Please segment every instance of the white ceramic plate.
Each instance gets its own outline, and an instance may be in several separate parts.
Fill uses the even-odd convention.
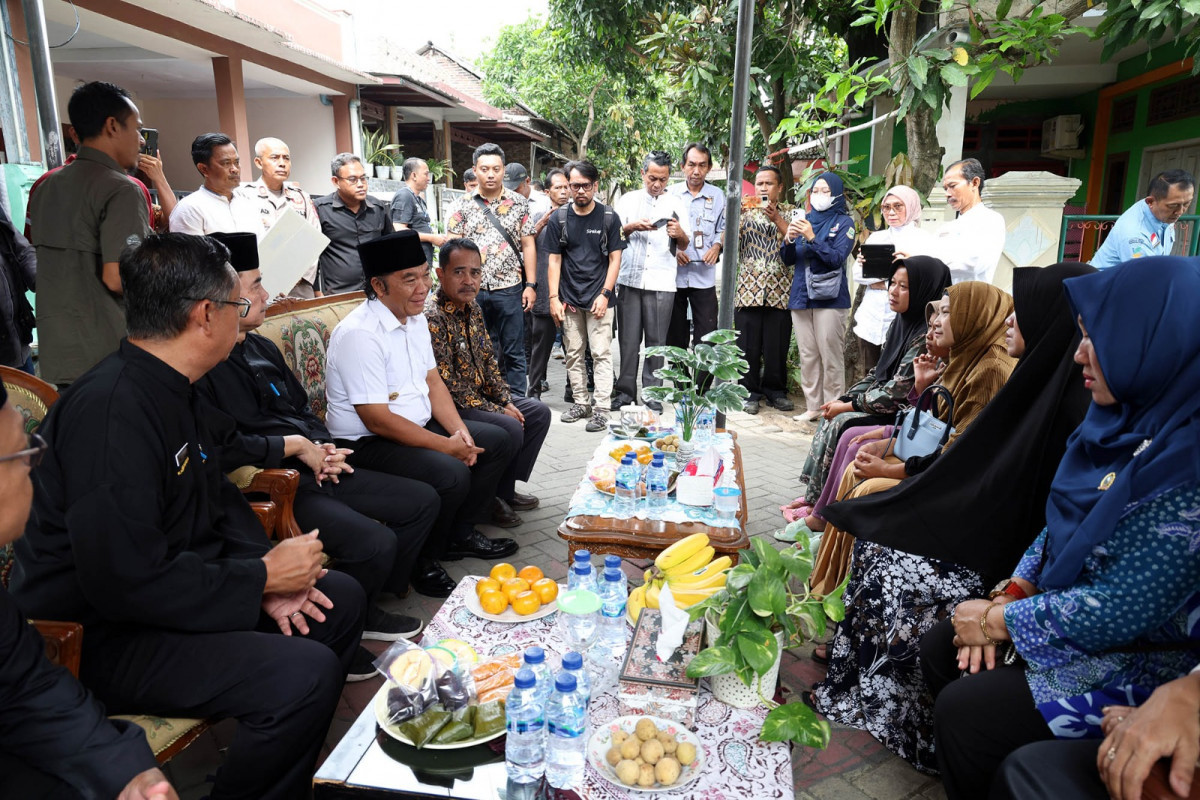
[[[373,706],[379,727],[394,739],[408,746],[414,746],[411,740],[401,733],[398,725],[388,723],[387,694],[391,684],[385,680],[384,685],[380,687],[373,701]],[[481,738],[474,738],[447,744],[438,744],[430,743],[424,746],[423,750],[451,750],[465,748],[491,741],[507,733],[503,728],[493,735]]]
[[[697,779],[705,763],[704,751],[698,737],[680,724],[658,717],[643,715],[632,715],[619,717],[603,725],[591,735],[587,747],[587,758],[597,772],[620,790],[655,793],[675,791]],[[679,778],[669,786],[656,785],[649,787],[627,786],[618,779],[614,768],[607,763],[606,754],[611,747],[613,733],[620,730],[633,735],[637,722],[644,718],[652,720],[659,729],[674,734],[679,742],[689,742],[696,747],[696,758],[689,766],[682,766]]]
[[[476,616],[491,621],[506,623],[517,623],[526,622],[543,618],[557,611],[557,600],[552,601],[548,604],[544,604],[537,612],[529,615],[519,615],[509,606],[502,614],[496,615],[484,611],[480,603],[473,585],[471,590],[465,594],[465,607]],[[566,584],[559,584],[560,593],[567,590]],[[476,581],[482,580],[484,576],[476,576]]]

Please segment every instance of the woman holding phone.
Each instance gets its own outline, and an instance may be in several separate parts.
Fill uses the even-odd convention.
[[[792,410],[794,406],[787,395],[787,357],[790,322],[788,302],[793,270],[784,264],[780,253],[793,209],[790,204],[780,203],[782,179],[779,169],[768,165],[760,168],[755,177],[755,194],[744,198],[739,231],[739,264],[735,300],[735,323],[738,330],[738,341],[751,367],[740,382],[750,393],[743,410],[757,415],[762,401],[782,411]]]
[[[809,422],[821,414],[820,406],[841,397],[845,388],[844,345],[846,316],[851,305],[845,263],[855,240],[854,223],[848,212],[842,179],[827,171],[817,178],[808,195],[813,211],[789,223],[782,250],[783,264],[794,268],[788,303],[801,360],[801,382],[807,409],[798,419]]]

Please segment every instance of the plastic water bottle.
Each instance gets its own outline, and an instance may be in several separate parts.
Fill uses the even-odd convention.
[[[568,576],[567,586],[568,590],[585,589],[597,594],[598,590],[595,574],[592,568],[590,551],[583,549],[576,551],[574,555],[574,564]]]
[[[649,519],[661,520],[668,502],[668,494],[669,472],[665,462],[665,455],[660,452],[654,454],[646,479],[647,489],[646,504]]]
[[[616,472],[614,514],[616,519],[629,519],[634,516],[636,510],[637,496],[637,488],[640,477],[640,468],[632,454],[626,454]]]
[[[715,430],[715,411],[709,406],[704,406],[697,415],[694,434],[695,444],[701,446],[709,444],[713,437]]]
[[[519,783],[531,783],[539,780],[545,770],[545,720],[544,705],[535,697],[537,678],[531,670],[523,668],[518,670],[514,679],[514,687],[506,702],[507,741],[505,747],[506,767],[509,780]]]
[[[627,598],[628,595],[628,580],[622,568],[622,560],[620,556],[614,555],[605,555],[605,569],[616,569],[621,575],[623,590]]]
[[[600,629],[597,637],[600,650],[612,658],[623,659],[626,647],[626,615],[627,593],[623,571],[616,569],[605,569],[600,593],[601,609]]]
[[[535,694],[539,702],[544,706],[553,688],[553,674],[545,659],[545,651],[539,646],[535,646],[525,649],[523,656],[523,668],[528,668],[536,677]]]
[[[584,665],[583,658],[580,653],[572,651],[565,654],[562,658],[562,671],[575,677],[577,686],[576,690],[583,699],[585,709],[590,700],[591,682]]]
[[[577,790],[582,786],[586,754],[586,711],[578,691],[574,675],[564,672],[557,676],[554,689],[546,708],[546,725],[545,774],[550,785],[556,788]]]

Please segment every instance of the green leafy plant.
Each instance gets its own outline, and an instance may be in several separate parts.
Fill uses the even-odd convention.
[[[447,177],[453,178],[457,175],[456,171],[451,167],[448,159],[428,159],[426,162],[430,172],[431,181],[440,182]]]
[[[396,166],[398,162],[397,158],[400,154],[401,148],[399,144],[390,144],[387,133],[382,130],[370,130],[364,127],[362,131],[364,160],[368,163],[383,166]]]
[[[676,418],[682,438],[686,441],[691,441],[697,416],[706,408],[723,413],[741,409],[749,394],[748,389],[735,382],[748,372],[749,366],[741,349],[736,343],[737,331],[729,329],[719,329],[705,335],[700,343],[691,349],[669,346],[650,347],[645,350],[646,358],[663,357],[667,364],[653,373],[658,377],[672,382],[673,386],[646,387],[642,393],[647,399],[672,403],[676,410]]]
[[[814,566],[810,539],[799,520],[787,526],[786,533],[796,538],[796,546],[777,551],[764,536],[752,538],[750,548],[739,552],[739,564],[730,570],[724,589],[688,609],[691,619],[713,616],[720,635],[692,659],[687,668],[687,676],[697,678],[733,673],[748,686],[757,686],[756,678],[770,671],[781,654],[775,633],[782,632],[785,650],[825,634],[827,619],[840,622],[846,613],[843,598],[845,582],[825,597],[814,596],[806,584]],[[792,741],[799,745],[824,748],[830,740],[830,725],[800,700],[779,705],[765,696],[757,688],[762,702],[770,708],[759,736],[762,741]]]

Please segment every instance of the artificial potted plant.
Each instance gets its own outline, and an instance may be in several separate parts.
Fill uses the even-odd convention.
[[[772,700],[783,649],[793,647],[825,634],[827,618],[837,622],[844,618],[843,594],[845,582],[825,597],[814,596],[806,585],[814,564],[810,541],[799,520],[785,529],[796,537],[796,546],[777,550],[768,543],[768,537],[753,537],[750,548],[739,552],[740,563],[729,571],[724,589],[688,609],[692,620],[704,617],[708,626],[708,646],[697,654],[686,668],[689,678],[710,677],[715,698],[744,708],[762,703],[770,709],[759,736],[762,741],[791,741],[804,746],[826,747],[830,736],[830,725],[817,717],[814,711],[798,699],[781,705]]]
[[[749,394],[737,381],[748,372],[749,366],[740,347],[736,344],[737,332],[729,329],[718,329],[707,334],[691,349],[669,346],[658,346],[645,349],[645,358],[662,357],[666,364],[653,373],[658,377],[671,382],[671,386],[648,387],[643,390],[643,396],[649,399],[673,404],[681,444],[676,460],[684,464],[694,449],[694,431],[697,419],[706,408],[724,414],[742,408]]]

